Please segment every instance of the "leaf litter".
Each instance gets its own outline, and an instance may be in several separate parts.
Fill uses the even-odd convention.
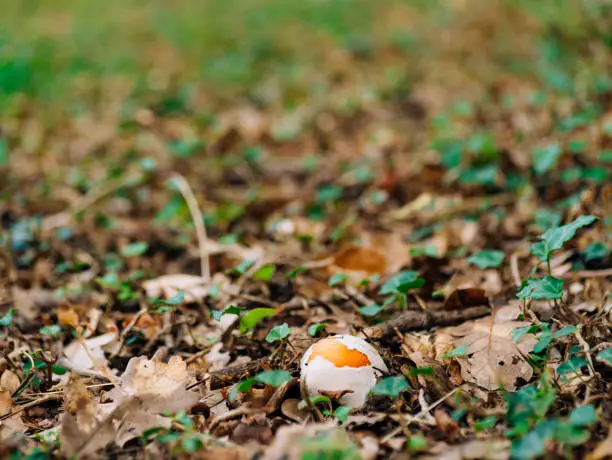
[[[612,278],[609,83],[606,78],[608,17],[597,1],[588,14],[566,5],[557,18],[533,5],[451,1],[443,13],[389,1],[358,16],[372,18],[368,32],[331,37],[321,29],[303,35],[297,48],[286,33],[274,39],[253,36],[256,60],[267,72],[228,98],[222,89],[180,80],[189,67],[169,44],[151,43],[152,66],[136,80],[154,82],[151,88],[89,75],[97,96],[89,100],[76,90],[82,113],[57,109],[45,115],[43,101],[28,93],[15,100],[0,133],[0,225],[0,458],[233,458],[237,459],[390,458],[605,458],[610,455]],[[343,407],[335,394],[307,394],[298,367],[304,352],[317,340],[336,334],[356,335],[371,341],[389,368],[360,408]],[[317,62],[276,74],[275,66],[309,48]],[[241,56],[235,50],[228,59],[213,68],[239,69]],[[526,63],[530,74],[513,72],[511,63]],[[301,75],[297,81],[285,81],[281,75]],[[338,18],[323,8],[325,20]]]

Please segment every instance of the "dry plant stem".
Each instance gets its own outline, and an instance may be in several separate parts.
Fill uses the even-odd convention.
[[[384,338],[394,335],[396,329],[402,332],[413,330],[419,330],[428,329],[435,326],[446,326],[462,322],[467,320],[485,316],[491,313],[491,308],[484,306],[471,307],[460,310],[442,311],[408,311],[401,314],[397,317],[378,325],[364,329],[366,336],[377,339]]]
[[[519,254],[515,252],[511,254],[510,259],[510,265],[512,277],[515,285],[515,287],[520,288],[521,284],[522,284],[518,265],[518,260]]]
[[[116,382],[109,373],[107,368],[100,368],[88,347],[81,333],[81,327],[75,329],[77,339],[81,345],[84,349],[88,357],[92,362],[94,364],[94,368],[99,371],[108,379],[110,383],[116,386]]]
[[[588,365],[587,367],[590,378],[588,383],[586,383],[585,395],[584,399],[585,401],[589,400],[591,388],[590,383],[595,377],[595,371],[594,366],[591,355],[591,348],[582,335],[580,331],[576,331],[574,335],[583,348],[584,349],[586,358]]]
[[[211,278],[209,254],[207,246],[207,237],[203,217],[200,210],[195,196],[186,179],[181,175],[175,172],[172,176],[178,188],[187,204],[195,226],[199,245],[199,250],[201,266],[201,275],[205,282],[209,282]]]
[[[300,389],[301,395],[313,417],[315,422],[319,423],[323,420],[323,416],[319,410],[312,402],[305,382],[305,378],[300,379]]]
[[[143,314],[147,312],[147,308],[143,308],[137,312],[130,322],[122,332],[120,336],[120,341],[117,347],[117,351],[113,353],[109,358],[112,359],[118,356],[122,350],[124,346],[127,336],[131,330],[135,325]]]

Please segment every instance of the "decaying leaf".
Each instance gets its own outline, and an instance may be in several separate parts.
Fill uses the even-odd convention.
[[[21,433],[25,432],[26,428],[21,418],[21,414],[19,413],[0,421],[0,441],[4,442],[14,435],[16,433]],[[0,393],[0,417],[10,414],[14,407],[12,398],[10,392],[2,390]]]
[[[19,388],[20,384],[20,380],[18,376],[12,371],[7,369],[2,374],[0,378],[0,391],[6,391],[11,394],[15,392]]]
[[[88,339],[74,339],[64,350],[64,356],[60,358],[59,363],[70,370],[85,375],[94,375],[100,377],[106,377],[115,373],[109,367],[102,347],[109,345],[117,340],[117,336],[116,332],[108,332],[108,333]]]
[[[113,403],[100,405],[96,403],[78,378],[72,376],[65,390],[66,412],[63,418],[61,435],[64,452],[68,455],[84,456],[95,452],[113,440],[120,446],[153,427],[170,427],[170,419],[159,414],[166,412],[174,413],[191,408],[199,399],[198,394],[185,390],[190,378],[186,364],[179,356],[171,357],[167,364],[157,357],[150,360],[145,357],[132,358],[129,363],[117,386],[107,394]]]
[[[441,329],[437,335],[436,339],[439,355],[461,346],[466,346],[467,350],[464,357],[457,358],[461,368],[461,375],[465,381],[475,383],[488,390],[495,390],[501,387],[507,390],[515,390],[518,378],[529,381],[533,375],[533,368],[523,359],[533,348],[537,340],[532,334],[524,334],[516,344],[512,339],[511,332],[517,328],[527,326],[532,323],[515,320],[519,313],[519,309],[513,305],[494,310],[493,315],[474,321],[469,321],[459,326]]]
[[[451,446],[443,442],[435,445],[428,451],[428,455],[420,457],[427,460],[507,460],[510,456],[510,442],[507,440],[473,440],[463,444]]]
[[[154,279],[143,282],[143,286],[147,296],[151,298],[160,298],[169,299],[175,297],[179,292],[184,291],[184,301],[188,303],[202,301],[209,293],[212,286],[217,286],[222,291],[233,291],[230,281],[221,273],[217,273],[212,280],[207,281],[200,276],[185,274],[180,274],[164,275]]]

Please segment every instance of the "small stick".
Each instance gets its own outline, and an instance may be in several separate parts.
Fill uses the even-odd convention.
[[[491,308],[484,306],[464,308],[460,310],[440,311],[407,311],[392,319],[375,326],[364,329],[365,335],[375,339],[387,338],[395,334],[396,329],[402,332],[413,330],[422,330],[431,328],[435,326],[446,326],[463,322],[467,320],[485,316],[491,313]]]
[[[211,278],[209,254],[207,246],[207,236],[205,227],[203,217],[198,205],[197,200],[187,180],[181,175],[175,172],[172,177],[179,190],[187,204],[195,226],[199,245],[199,250],[201,266],[201,274],[204,282],[208,282]]]

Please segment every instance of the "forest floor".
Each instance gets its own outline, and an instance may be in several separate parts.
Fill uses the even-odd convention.
[[[260,0],[140,5],[140,1],[93,3],[71,0],[9,9],[0,26],[0,459],[66,458],[365,459],[385,458],[454,459],[612,458],[612,45],[610,5],[603,1],[548,2],[510,1],[303,1]],[[300,382],[300,358],[313,343],[336,333],[368,339],[388,366],[362,408],[343,406],[341,394],[316,395]],[[341,383],[344,373],[328,377]]]

